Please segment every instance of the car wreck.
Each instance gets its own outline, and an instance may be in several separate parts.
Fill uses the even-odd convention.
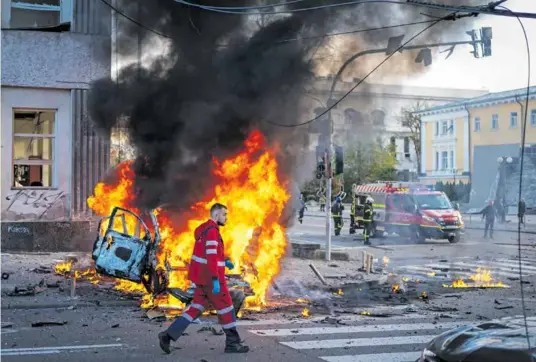
[[[148,293],[155,297],[164,293],[168,293],[187,305],[191,303],[193,296],[194,284],[187,290],[173,287],[169,287],[169,274],[180,269],[171,267],[165,259],[165,269],[158,265],[157,256],[161,240],[157,217],[154,211],[146,212],[145,219],[151,220],[151,230],[144,221],[141,216],[127,209],[115,206],[109,216],[100,219],[97,230],[97,237],[93,245],[92,258],[95,264],[95,268],[98,274],[142,284]],[[230,293],[236,313],[240,310],[246,297],[254,294],[249,284],[238,274],[226,275]]]

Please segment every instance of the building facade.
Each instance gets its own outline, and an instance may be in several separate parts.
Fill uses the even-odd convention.
[[[481,204],[491,197],[493,200],[493,186],[497,179],[498,160],[511,158],[516,160],[520,155],[521,142],[523,131],[523,125],[527,88],[513,90],[495,93],[431,108],[421,112],[421,161],[420,180],[428,184],[460,182],[472,184],[471,203]],[[536,143],[536,87],[530,87],[525,142],[527,147]]]
[[[2,76],[1,80],[2,174],[1,181],[2,195],[2,247],[21,249],[37,249],[39,244],[46,249],[53,249],[48,240],[58,244],[71,242],[70,238],[76,230],[87,229],[90,215],[86,202],[95,184],[106,172],[109,162],[109,136],[96,133],[88,117],[88,92],[91,81],[110,76],[111,40],[111,10],[100,1],[86,0],[48,0],[40,2],[2,0]],[[56,230],[61,230],[59,238]]]
[[[471,90],[408,86],[362,83],[360,87],[351,93],[332,110],[333,128],[333,139],[336,144],[343,145],[347,144],[347,140],[379,140],[383,145],[392,144],[396,150],[397,168],[400,180],[407,181],[416,179],[418,175],[418,164],[417,153],[411,138],[412,134],[407,127],[403,127],[400,118],[402,108],[413,108],[417,103],[432,106],[440,105],[478,96],[489,93],[484,90]],[[332,77],[321,77],[316,80],[309,91],[305,94],[306,102],[305,118],[311,118],[321,113],[326,105],[333,79]],[[310,132],[311,138],[309,144],[313,153],[318,143],[319,135],[323,132],[321,122],[313,122]],[[355,79],[351,82],[339,81],[332,98],[339,99],[359,80]]]

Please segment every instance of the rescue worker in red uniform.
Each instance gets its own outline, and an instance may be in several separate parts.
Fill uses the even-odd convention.
[[[224,246],[218,227],[225,225],[227,218],[227,207],[216,202],[210,209],[210,219],[198,227],[195,231],[195,243],[190,265],[188,278],[196,285],[192,302],[184,311],[181,316],[174,321],[166,331],[160,332],[158,336],[161,349],[166,353],[170,354],[170,340],[176,341],[184,332],[191,322],[200,316],[206,309],[209,303],[216,309],[219,322],[226,335],[225,353],[245,353],[249,351],[249,347],[243,344],[236,328],[236,317],[232,302],[225,278],[225,268],[234,269],[233,263],[224,257]]]

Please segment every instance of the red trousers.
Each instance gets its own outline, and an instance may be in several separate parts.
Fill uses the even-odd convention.
[[[236,317],[232,302],[227,285],[223,283],[218,294],[212,294],[212,286],[202,286],[196,285],[192,302],[184,311],[182,315],[171,324],[167,331],[168,335],[175,341],[182,335],[190,323],[201,315],[207,308],[210,303],[217,313],[219,322],[223,329],[230,329],[236,327]]]

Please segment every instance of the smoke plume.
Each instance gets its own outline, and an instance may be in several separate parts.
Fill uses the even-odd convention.
[[[317,36],[345,27],[363,28],[393,23],[401,19],[405,22],[424,18],[416,8],[381,5],[357,5],[279,15],[248,16],[213,12],[181,4],[172,0],[118,1],[117,7],[132,18],[137,19],[146,27],[165,35],[165,51],[156,51],[163,42],[161,37],[118,15],[117,55],[125,60],[135,58],[141,44],[142,56],[151,58],[150,64],[139,67],[137,61],[120,69],[117,81],[102,79],[92,85],[89,105],[91,118],[98,128],[108,131],[123,119],[137,153],[134,166],[137,194],[136,207],[152,208],[162,204],[188,206],[199,200],[207,189],[212,187],[211,166],[212,157],[222,158],[240,150],[249,132],[258,128],[270,141],[277,140],[283,145],[280,156],[281,171],[292,176],[300,150],[306,143],[307,127],[281,128],[271,123],[294,124],[312,116],[301,108],[305,86],[310,86],[319,67],[327,67],[333,60],[311,60],[330,39]],[[398,35],[399,31],[387,30],[383,32],[354,34],[355,44],[365,47],[384,43],[389,36]],[[215,6],[238,6],[259,5],[257,1],[235,0],[203,1],[196,3]],[[425,35],[430,39],[439,38],[454,26],[440,24]],[[338,2],[334,0],[287,5],[289,9]],[[349,40],[336,45],[339,54],[352,49]],[[431,16],[445,15],[444,11],[429,10]],[[315,38],[297,41],[285,41],[301,37]],[[274,9],[280,11],[283,7],[279,6]]]

